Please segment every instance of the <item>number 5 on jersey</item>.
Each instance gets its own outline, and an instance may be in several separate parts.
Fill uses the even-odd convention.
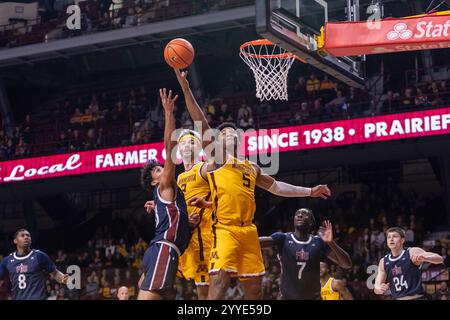
[[[249,188],[250,188],[251,184],[251,182],[250,177],[248,173],[243,173],[243,186]]]

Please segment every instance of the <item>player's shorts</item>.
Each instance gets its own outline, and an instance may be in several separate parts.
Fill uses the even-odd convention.
[[[258,235],[256,226],[253,224],[246,226],[236,226],[224,225],[217,223],[212,227],[213,235],[210,259],[210,275],[218,272],[221,270],[227,271],[232,277],[247,278],[261,276],[265,274],[265,269]]]
[[[192,235],[189,245],[180,258],[178,270],[179,270],[179,276],[189,280],[194,280],[196,286],[200,286],[209,285],[209,277],[208,273],[209,263],[209,257],[211,249],[211,231],[209,230],[201,231],[198,227]]]
[[[140,289],[148,291],[162,291],[172,289],[174,284],[178,266],[179,254],[179,250],[174,244],[167,242],[155,242],[146,251],[143,258],[143,269],[145,276],[140,288]]]

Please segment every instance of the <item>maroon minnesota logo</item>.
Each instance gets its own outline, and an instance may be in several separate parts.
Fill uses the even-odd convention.
[[[394,268],[392,268],[392,272],[393,276],[401,275],[402,273],[402,268],[399,266],[394,266]]]
[[[309,252],[305,251],[303,249],[300,251],[296,252],[296,260],[299,261],[305,261],[309,260]]]
[[[215,260],[219,259],[219,257],[217,251],[212,251],[210,257],[211,260]]]
[[[200,264],[197,269],[196,272],[197,273],[208,272],[208,267],[206,265]]]
[[[16,273],[24,273],[28,272],[28,266],[21,263],[20,265],[16,266]]]

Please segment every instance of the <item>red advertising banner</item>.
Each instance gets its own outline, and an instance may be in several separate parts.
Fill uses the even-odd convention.
[[[450,108],[428,110],[356,119],[320,123],[274,129],[261,130],[245,133],[245,154],[250,155],[266,152],[282,152],[334,146],[341,146],[355,144],[429,136],[436,135],[450,134]]]
[[[344,56],[363,55],[422,50],[450,48],[450,11],[446,11],[420,16],[395,19],[371,20],[360,22],[348,22],[328,23],[325,26],[324,37],[324,49],[328,52],[336,56]]]
[[[32,158],[0,162],[0,184],[20,181],[76,175],[80,174],[93,173],[126,169],[136,168],[140,167],[150,159],[155,158],[163,162],[165,158],[165,150],[162,142],[148,144],[97,150]]]
[[[442,108],[420,111],[355,119],[311,124],[255,131],[255,130],[245,132],[241,152],[250,155],[271,152],[282,152],[334,146],[339,146],[391,140],[450,134],[450,108]],[[141,167],[149,159],[155,158],[163,163],[166,156],[164,146],[162,142],[155,143],[74,153],[31,158],[0,162],[0,184],[14,182],[100,172],[121,170]]]

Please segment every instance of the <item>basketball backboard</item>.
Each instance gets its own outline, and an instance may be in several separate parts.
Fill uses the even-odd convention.
[[[364,81],[360,67],[360,62],[349,57],[344,57],[338,58],[325,52],[318,50],[318,45],[316,39],[320,34],[321,27],[325,25],[329,18],[329,3],[325,0],[261,0],[256,2],[256,24],[257,32],[263,37],[269,40],[288,51],[293,53],[307,63],[312,65],[351,86],[360,88],[364,87]],[[347,6],[342,5],[342,12],[344,12]]]

